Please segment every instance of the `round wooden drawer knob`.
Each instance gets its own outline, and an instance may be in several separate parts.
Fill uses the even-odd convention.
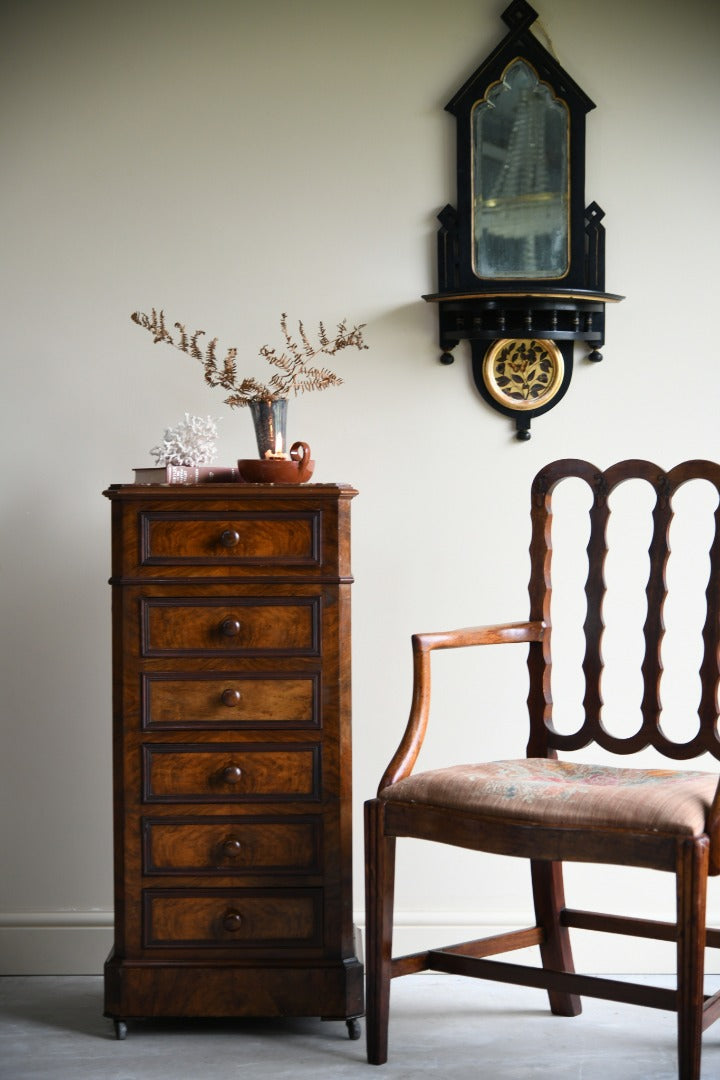
[[[241,628],[241,624],[239,620],[232,616],[227,616],[220,624],[220,630],[223,635],[229,637],[237,636],[240,632]]]
[[[230,764],[222,770],[222,778],[226,783],[235,784],[239,782],[242,777],[242,769],[238,766],[234,764]]]
[[[229,932],[233,932],[237,931],[241,928],[243,921],[242,915],[236,911],[227,911],[223,918],[223,925],[225,930]]]
[[[242,847],[240,840],[235,837],[227,837],[220,845],[223,855],[231,858],[235,858],[241,853]]]
[[[228,707],[233,707],[239,705],[241,698],[241,694],[237,689],[227,688],[222,692],[221,699],[223,704]]]
[[[238,545],[240,538],[239,533],[233,529],[226,529],[221,533],[220,540],[221,544],[226,548],[230,549]]]

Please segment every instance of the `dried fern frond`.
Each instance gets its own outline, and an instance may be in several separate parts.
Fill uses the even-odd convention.
[[[288,329],[286,312],[281,314],[280,325],[285,343],[284,349],[280,351],[267,345],[260,347],[258,355],[280,371],[273,374],[267,384],[252,377],[246,377],[238,381],[237,364],[238,348],[228,347],[221,367],[216,352],[218,338],[213,338],[207,345],[203,354],[198,340],[206,335],[204,330],[196,330],[189,335],[184,324],[176,322],[172,325],[179,335],[176,340],[167,329],[164,312],[153,308],[150,315],[135,311],[131,316],[132,320],[152,333],[154,343],[167,342],[202,363],[206,383],[213,388],[219,386],[231,392],[224,400],[231,407],[242,407],[256,400],[273,400],[314,390],[321,390],[343,383],[342,379],[327,368],[312,366],[311,361],[320,355],[332,356],[347,348],[367,349],[362,334],[365,324],[360,324],[348,330],[346,319],[338,323],[335,337],[331,339],[323,322],[319,323],[317,337],[318,345],[313,344],[301,320],[298,324],[298,341]]]
[[[189,352],[194,358],[202,360],[203,356],[198,344],[198,340],[201,336],[205,336],[205,331],[199,330],[192,335],[189,346]]]

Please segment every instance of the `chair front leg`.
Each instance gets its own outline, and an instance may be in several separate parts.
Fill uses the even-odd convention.
[[[381,1065],[387,1061],[392,948],[395,862],[396,839],[384,835],[384,803],[375,798],[365,803],[365,875],[366,897],[366,1019],[367,1057],[370,1064]]]
[[[679,852],[677,870],[677,913],[678,923],[677,962],[678,1042],[678,1080],[700,1080],[704,987],[704,956],[706,936],[706,901],[709,855],[709,842],[706,836],[700,839],[685,842]]]
[[[558,971],[575,972],[568,928],[560,923],[560,913],[565,905],[562,864],[558,862],[531,860],[531,872],[536,921],[545,930],[546,940],[540,947],[541,959],[544,968]],[[576,1016],[582,1012],[581,998],[577,995],[559,991],[548,990],[548,995],[552,1014],[564,1016]]]

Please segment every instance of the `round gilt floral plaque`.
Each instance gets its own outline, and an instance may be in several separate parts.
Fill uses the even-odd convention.
[[[523,338],[519,339],[502,339],[494,342],[485,355],[483,363],[483,381],[493,399],[506,408],[519,411],[534,410],[547,405],[558,393],[563,383],[565,365],[563,357],[557,345],[552,340]]]

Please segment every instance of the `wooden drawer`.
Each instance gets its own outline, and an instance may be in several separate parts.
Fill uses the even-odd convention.
[[[304,597],[221,597],[197,599],[170,597],[141,597],[141,654],[146,657],[164,656],[262,655],[319,656],[320,628],[320,596]]]
[[[187,513],[168,511],[143,512],[140,516],[140,563],[149,566],[206,564],[260,566],[264,568],[272,565],[316,568],[320,561],[320,510],[313,511],[261,512],[232,512],[196,511]]]
[[[217,744],[207,748],[199,748],[194,744],[143,745],[143,801],[148,802],[209,802],[306,800],[320,798],[320,746],[296,744],[282,747],[239,744]]]
[[[198,673],[181,677],[164,673],[142,675],[142,724],[145,729],[220,728],[246,727],[269,728],[311,728],[320,726],[320,675],[315,673],[309,675],[237,674]]]
[[[219,947],[318,946],[322,940],[322,890],[146,890],[143,895],[144,917],[143,921],[144,943],[146,947]]]
[[[223,875],[246,873],[319,873],[320,869],[322,819],[318,817],[288,818],[224,817],[143,819],[143,868],[145,873]]]

